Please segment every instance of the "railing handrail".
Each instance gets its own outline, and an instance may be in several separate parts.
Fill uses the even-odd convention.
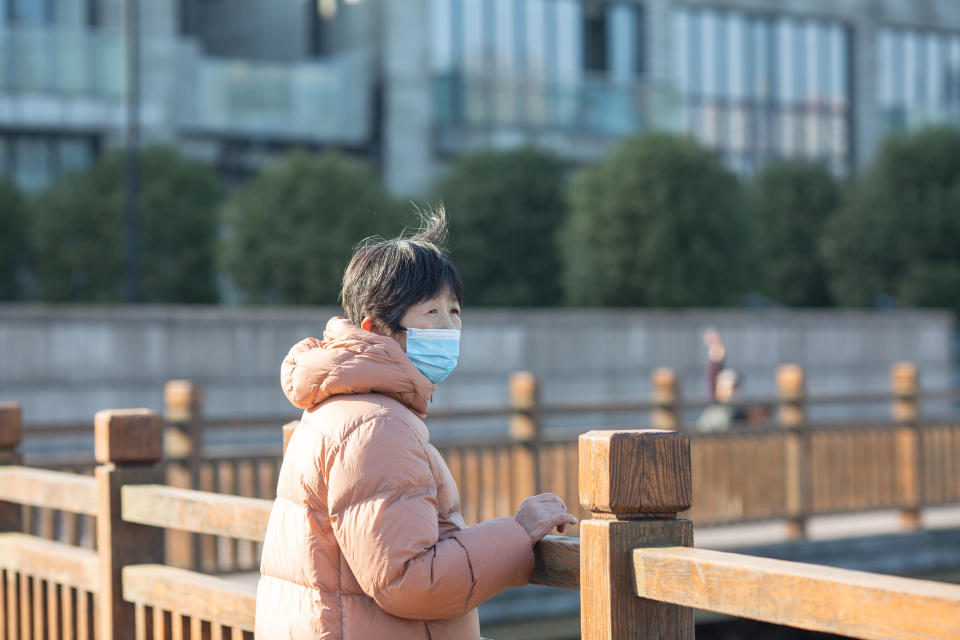
[[[200,632],[200,620],[216,620],[219,625],[250,631],[254,629],[256,596],[257,586],[164,565],[145,564],[127,566],[122,570],[123,596],[126,601],[134,603],[138,618],[142,617],[145,606],[153,607],[154,611],[163,610],[176,612],[178,616],[188,616],[197,628],[196,636],[191,628],[191,637],[208,637]],[[138,626],[144,625],[145,620],[137,620]]]
[[[89,515],[97,515],[96,481],[91,477],[78,475],[66,472],[52,471],[21,466],[0,466],[0,501]]]
[[[960,585],[913,579],[694,548],[636,548],[632,555],[637,597],[777,624],[871,640],[954,639],[960,626]]]
[[[121,488],[121,508],[124,521],[158,527],[262,542],[273,501],[266,499],[235,496],[218,493],[176,488],[163,485],[127,485]]]

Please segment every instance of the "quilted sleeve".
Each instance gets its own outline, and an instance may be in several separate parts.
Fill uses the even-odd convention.
[[[390,614],[409,619],[441,619],[458,617],[507,588],[526,584],[533,567],[532,544],[526,532],[512,517],[498,518],[464,529],[451,538],[438,542],[437,488],[426,450],[409,425],[384,418],[377,418],[354,429],[327,463],[328,503],[333,531],[344,555],[362,589]]]

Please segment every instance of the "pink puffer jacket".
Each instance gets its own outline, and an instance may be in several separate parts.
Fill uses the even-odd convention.
[[[278,488],[264,542],[257,595],[256,632],[257,639],[402,640],[475,640],[480,637],[476,605],[510,587],[527,583],[533,567],[532,543],[524,529],[509,516],[466,527],[462,518],[456,484],[422,422],[433,385],[417,370],[396,341],[363,330],[339,317],[328,322],[323,341],[308,337],[292,348],[281,368],[282,389],[293,404],[306,410],[289,444],[281,468]]]

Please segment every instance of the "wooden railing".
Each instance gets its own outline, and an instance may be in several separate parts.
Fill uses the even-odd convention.
[[[776,374],[779,391],[775,425],[762,428],[735,428],[719,434],[690,433],[694,492],[692,508],[684,515],[705,526],[784,519],[792,536],[802,537],[811,516],[888,509],[900,509],[904,528],[917,528],[922,507],[960,502],[960,424],[922,422],[916,368],[902,362],[891,369],[891,391],[886,394],[850,394],[808,398],[803,370],[794,365],[783,365]],[[470,524],[514,512],[523,498],[539,491],[553,491],[570,504],[577,504],[577,433],[544,429],[545,415],[648,409],[657,425],[674,428],[679,424],[681,400],[677,378],[670,370],[656,370],[651,402],[615,406],[591,404],[543,405],[536,377],[520,372],[511,378],[511,401],[508,407],[467,410],[466,416],[502,416],[510,421],[508,436],[437,443],[460,489],[464,518]],[[221,452],[201,451],[201,431],[217,423],[202,420],[202,392],[188,381],[172,381],[166,385],[164,480],[166,485],[272,500],[281,459],[279,437],[274,449]],[[260,553],[259,542],[209,535],[170,531],[166,543],[167,563],[183,568],[225,573],[256,569]],[[96,541],[92,516],[34,507],[25,512],[25,529],[41,536],[95,549]],[[829,425],[810,425],[807,408],[815,402],[833,403],[857,399],[888,402],[893,420],[888,423]],[[58,469],[92,474],[95,464],[73,461],[56,465]],[[262,418],[229,422],[237,428],[267,420]],[[430,419],[464,416],[464,412],[432,415]],[[937,394],[942,400],[954,397],[953,392]],[[762,460],[765,464],[743,464],[750,460]]]
[[[19,408],[0,405],[0,531],[0,539],[0,626],[8,640],[32,638],[253,638],[255,586],[163,564],[163,528],[262,542],[271,505],[269,501],[162,486],[162,424],[158,416],[148,411],[101,411],[96,418],[96,453],[99,464],[94,478],[18,467]],[[581,635],[586,640],[650,637],[692,640],[694,608],[869,639],[952,639],[960,627],[960,586],[883,576],[690,548],[693,523],[677,516],[692,504],[693,487],[689,438],[675,431],[592,431],[578,437],[579,503],[591,516],[581,523],[581,539],[549,537],[537,544],[533,583],[581,591]],[[98,552],[18,533],[22,523],[19,503],[96,515]]]

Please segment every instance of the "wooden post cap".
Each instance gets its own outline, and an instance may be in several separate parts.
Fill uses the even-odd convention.
[[[163,454],[163,424],[159,415],[148,409],[130,409],[126,410],[102,410],[95,414],[95,456],[98,463],[105,464],[111,462],[154,462],[160,460]]]
[[[22,424],[22,410],[20,405],[15,403],[0,403],[0,448],[14,449],[22,442],[23,437]]]
[[[916,366],[910,362],[897,362],[892,365],[890,370],[892,390],[895,395],[911,395],[917,393],[918,383],[918,374]]]
[[[165,415],[168,420],[175,421],[187,420],[195,414],[202,401],[202,388],[187,380],[170,380],[165,383],[164,392]]]
[[[284,455],[290,440],[295,430],[300,424],[300,420],[294,420],[283,425],[282,430],[282,438],[283,440],[282,451]]]
[[[677,374],[673,369],[666,367],[661,367],[654,370],[652,377],[652,398],[654,402],[668,403],[675,401],[677,395],[678,381]]]
[[[615,431],[591,431],[579,436],[579,493],[581,505],[594,513],[606,513],[624,516],[653,513],[672,514],[689,509],[691,502],[692,488],[689,438],[675,431],[653,430],[619,430]]]
[[[511,403],[515,408],[531,408],[536,404],[538,393],[538,383],[537,378],[534,373],[523,371],[511,373],[509,384]]]
[[[803,397],[805,384],[805,376],[803,368],[799,365],[795,364],[785,364],[778,367],[776,373],[776,381],[779,394],[782,399],[793,400],[797,400]]]

